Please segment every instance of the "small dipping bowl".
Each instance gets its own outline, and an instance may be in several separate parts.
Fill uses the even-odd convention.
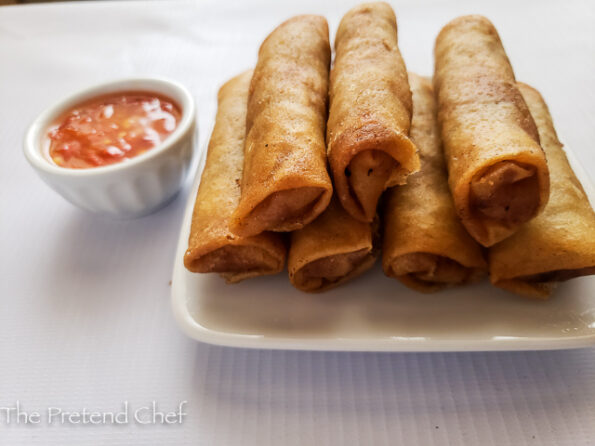
[[[197,136],[195,103],[189,91],[177,82],[159,78],[130,78],[108,82],[85,89],[62,100],[39,115],[27,130],[24,142],[24,154],[39,176],[51,187],[70,202],[85,210],[118,218],[133,218],[149,214],[171,201],[180,189],[190,166]],[[98,167],[76,169],[58,166],[51,158],[47,149],[50,129],[64,113],[81,104],[98,97],[119,93],[136,92],[137,90],[166,97],[174,101],[181,111],[181,117],[174,131],[159,144],[147,151],[125,161]]]

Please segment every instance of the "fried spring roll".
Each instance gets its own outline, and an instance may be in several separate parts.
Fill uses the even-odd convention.
[[[549,195],[549,175],[545,156],[539,142],[539,137],[534,121],[516,85],[513,71],[496,30],[489,20],[480,16],[465,16],[453,20],[442,29],[436,40],[434,85],[439,107],[438,115],[449,174],[449,184],[458,214],[469,233],[484,246],[490,246],[513,234],[524,223],[532,219],[543,210]]]
[[[337,199],[333,198],[327,209],[314,221],[302,229],[292,233],[288,261],[288,266],[290,281],[298,289],[308,292],[319,292],[327,290],[347,281],[359,275],[370,268],[375,262],[376,254],[372,224],[355,219],[346,212]]]
[[[542,145],[546,153],[550,171],[551,187],[550,199],[543,213],[525,225],[514,235],[491,248],[489,252],[489,264],[491,280],[494,285],[528,297],[547,298],[558,282],[581,276],[595,274],[595,215],[584,190],[569,164],[564,151],[555,131],[547,106],[538,91],[520,82],[518,86],[526,101],[538,127]]]
[[[468,234],[458,219],[448,186],[448,178],[436,116],[436,106],[430,81],[410,72],[409,78],[413,96],[413,115],[410,136],[419,151],[421,170],[410,176],[406,185],[396,187],[387,191],[384,213],[383,268],[386,275],[396,278],[409,287],[422,292],[433,292],[449,286],[460,285],[480,279],[487,269],[481,248]]]
[[[419,169],[419,161],[414,144],[408,139],[412,109],[411,95],[405,66],[397,45],[397,27],[394,12],[388,4],[381,2],[359,5],[348,12],[340,22],[335,41],[336,55],[330,82],[330,110],[327,130],[328,156],[337,195],[345,209],[354,217],[360,220],[371,222],[374,218],[379,197],[387,187],[405,183],[407,175]]]
[[[332,194],[331,180],[327,172],[325,134],[330,50],[327,21],[321,16],[304,15],[295,17],[283,23],[268,36],[260,48],[258,60],[251,83],[248,103],[244,169],[241,187],[241,198],[233,217],[232,230],[239,235],[254,235],[266,230],[273,231],[290,231],[298,229],[311,221],[327,207]]]
[[[192,219],[188,248],[184,257],[184,263],[187,269],[193,272],[206,273],[212,272],[219,273],[231,284],[251,277],[280,272],[285,264],[286,249],[280,234],[264,233],[250,237],[243,237],[235,235],[228,229],[231,216],[240,198],[240,179],[242,175],[247,98],[252,71],[250,70],[232,79],[222,86],[218,95],[218,108],[215,125],[210,139],[206,161],[195,203]]]

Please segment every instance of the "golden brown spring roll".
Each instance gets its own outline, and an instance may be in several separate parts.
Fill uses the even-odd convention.
[[[412,109],[411,95],[405,66],[397,45],[397,27],[394,12],[388,4],[380,2],[359,5],[348,12],[340,22],[335,41],[336,55],[330,82],[330,110],[327,131],[328,157],[333,177],[336,193],[345,209],[354,217],[360,220],[371,222],[374,218],[379,197],[387,187],[405,183],[407,175],[419,169],[419,161],[414,144],[408,139]]]
[[[326,164],[325,130],[327,109],[328,75],[330,60],[330,50],[327,21],[322,17],[309,15],[295,17],[283,23],[270,34],[262,44],[250,88],[247,116],[247,131],[245,147],[244,173],[241,185],[241,198],[233,217],[232,230],[239,235],[254,235],[266,230],[275,231],[291,231],[302,227],[311,221],[327,207],[332,194],[332,187]]]
[[[449,286],[461,285],[480,279],[487,270],[481,247],[468,235],[457,216],[448,186],[448,178],[436,116],[436,106],[430,81],[410,72],[409,79],[413,95],[413,115],[410,136],[419,151],[421,170],[410,176],[406,185],[394,187],[387,192],[384,213],[383,264],[385,275],[397,278],[408,287],[424,292],[433,292]]]
[[[370,268],[374,263],[376,254],[372,224],[355,219],[346,212],[337,199],[333,198],[327,209],[314,221],[300,230],[291,233],[291,243],[289,251],[288,266],[290,281],[298,289],[308,292],[318,292],[327,290],[351,279],[359,275]]]
[[[490,246],[513,234],[520,226],[540,213],[546,204],[549,194],[549,175],[545,156],[539,142],[539,136],[532,117],[516,85],[513,71],[496,30],[490,21],[480,16],[464,16],[453,20],[442,29],[436,40],[434,85],[439,107],[438,115],[449,174],[449,184],[458,214],[469,233],[484,246]]]
[[[242,175],[247,98],[252,71],[251,70],[232,79],[222,86],[218,95],[218,108],[215,125],[210,139],[206,161],[195,203],[188,246],[183,260],[187,269],[193,272],[206,273],[217,272],[231,284],[251,277],[280,272],[284,266],[286,251],[281,235],[269,232],[250,237],[242,237],[233,234],[229,228],[232,213],[240,199],[240,179]]]
[[[581,185],[569,164],[564,151],[555,131],[547,106],[539,93],[534,89],[524,84],[518,83],[519,88],[535,120],[547,158],[550,172],[551,188],[549,201],[542,214],[525,225],[511,237],[492,247],[489,252],[489,264],[491,280],[494,285],[528,297],[547,298],[557,282],[580,276],[595,274],[595,214]]]

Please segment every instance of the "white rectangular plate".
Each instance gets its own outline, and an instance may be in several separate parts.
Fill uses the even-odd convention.
[[[228,285],[216,274],[192,274],[183,266],[183,256],[186,249],[199,175],[197,175],[186,208],[175,257],[172,287],[172,302],[176,320],[187,335],[199,341],[219,345],[254,348],[353,351],[463,351],[557,349],[582,347],[595,345],[595,277],[578,278],[562,284],[548,301],[526,299],[492,287],[487,280],[477,285],[456,288],[428,295],[416,292],[383,275],[379,262],[366,274],[327,293],[313,295],[302,293],[291,286],[285,272],[278,275],[253,279],[234,285]],[[593,203],[593,189],[586,174],[569,152],[570,160]]]

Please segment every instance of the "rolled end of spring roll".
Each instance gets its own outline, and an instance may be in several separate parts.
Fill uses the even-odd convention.
[[[558,139],[548,108],[538,91],[525,84],[519,83],[518,86],[529,108],[538,128],[542,145],[546,154],[550,171],[551,189],[549,201],[544,210],[539,216],[525,225],[514,235],[490,248],[489,257],[490,279],[494,285],[527,297],[540,298],[547,298],[558,283],[576,277],[595,274],[595,215],[583,188],[569,164],[562,145]]]
[[[292,231],[302,227],[314,219],[327,207],[332,195],[332,185],[327,169],[326,147],[325,138],[330,50],[327,21],[322,17],[308,15],[295,17],[283,23],[269,35],[260,48],[258,60],[251,83],[247,114],[244,171],[241,187],[241,198],[233,217],[232,230],[237,234],[246,236],[258,234],[263,231]]]
[[[448,178],[436,116],[436,105],[430,81],[410,72],[409,77],[413,95],[413,116],[410,136],[418,149],[421,162],[420,171],[410,176],[406,185],[394,187],[388,191],[384,208],[383,268],[387,276],[396,278],[409,287],[422,292],[433,292],[451,286],[461,285],[479,280],[485,275],[487,268],[480,246],[467,234],[456,213],[448,185]]]
[[[330,110],[327,130],[328,156],[335,187],[335,192],[344,207],[353,217],[363,221],[371,222],[375,216],[378,201],[383,191],[388,187],[405,183],[407,176],[420,168],[415,146],[409,138],[412,107],[410,91],[406,68],[398,48],[396,19],[392,9],[387,3],[379,2],[359,5],[348,12],[340,23],[335,40],[336,56],[331,75],[330,94]]]
[[[235,283],[247,278],[280,272],[284,266],[286,254],[286,248],[280,234],[264,233],[250,237],[237,236],[230,231],[229,226],[232,214],[240,199],[240,181],[242,174],[244,155],[244,144],[247,98],[252,71],[250,70],[232,79],[222,86],[218,95],[218,108],[215,125],[210,139],[206,161],[195,202],[188,245],[184,258],[184,264],[189,271],[201,273],[218,273],[230,283]]]
[[[314,221],[302,229],[292,233],[288,262],[289,277],[292,284],[298,289],[308,292],[321,292],[339,285],[359,275],[369,269],[374,263],[377,256],[377,250],[375,246],[375,232],[372,224],[355,219],[345,211],[337,199],[333,198],[328,208]]]
[[[549,173],[545,156],[540,144],[537,129],[525,102],[516,85],[513,71],[496,30],[489,20],[480,16],[464,16],[454,20],[443,28],[436,40],[434,84],[439,107],[438,115],[449,174],[449,183],[458,214],[469,233],[483,246],[490,246],[513,234],[520,226],[538,215],[544,208],[549,196]]]

